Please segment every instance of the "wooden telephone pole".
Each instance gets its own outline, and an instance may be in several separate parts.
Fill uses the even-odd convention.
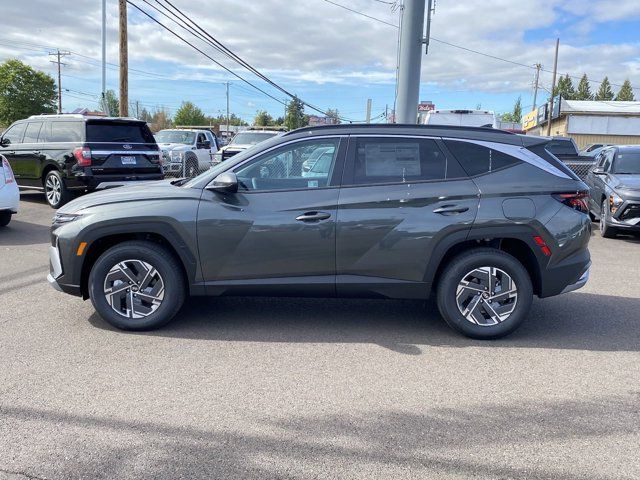
[[[127,7],[126,0],[119,0],[119,116],[124,117],[128,117],[128,55],[127,32]]]
[[[62,113],[62,98],[61,75],[61,66],[67,65],[61,62],[61,58],[65,56],[70,55],[70,52],[66,51],[60,51],[59,49],[54,52],[48,54],[57,58],[57,60],[52,60],[51,62],[57,65],[57,72],[58,94],[58,105],[57,112],[58,114]]]

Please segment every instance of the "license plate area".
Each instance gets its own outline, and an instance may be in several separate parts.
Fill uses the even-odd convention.
[[[137,161],[135,156],[121,156],[121,164],[124,165],[136,165]]]

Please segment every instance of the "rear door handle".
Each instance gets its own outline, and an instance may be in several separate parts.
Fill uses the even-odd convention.
[[[42,152],[39,150],[34,150],[33,153],[35,154],[39,154]]]
[[[324,212],[310,211],[296,217],[296,221],[309,222],[315,222],[328,219],[331,217],[331,214]]]
[[[452,214],[463,213],[469,210],[469,207],[462,206],[456,205],[444,205],[441,207],[437,208],[432,211],[436,213],[444,215]]]

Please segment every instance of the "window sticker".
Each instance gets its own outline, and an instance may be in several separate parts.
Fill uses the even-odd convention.
[[[401,144],[365,144],[365,168],[366,176],[417,176],[421,175],[421,171],[419,147],[419,143],[405,143]]]

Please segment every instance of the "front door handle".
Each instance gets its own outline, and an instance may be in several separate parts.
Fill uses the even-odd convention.
[[[432,211],[436,213],[444,215],[452,214],[463,213],[469,210],[469,207],[462,206],[458,205],[444,205],[441,207],[437,208]]]
[[[328,219],[331,217],[331,214],[324,212],[310,211],[296,217],[296,221],[309,222],[315,222]]]
[[[40,150],[35,150],[34,149],[33,154],[39,155],[41,152]]]

